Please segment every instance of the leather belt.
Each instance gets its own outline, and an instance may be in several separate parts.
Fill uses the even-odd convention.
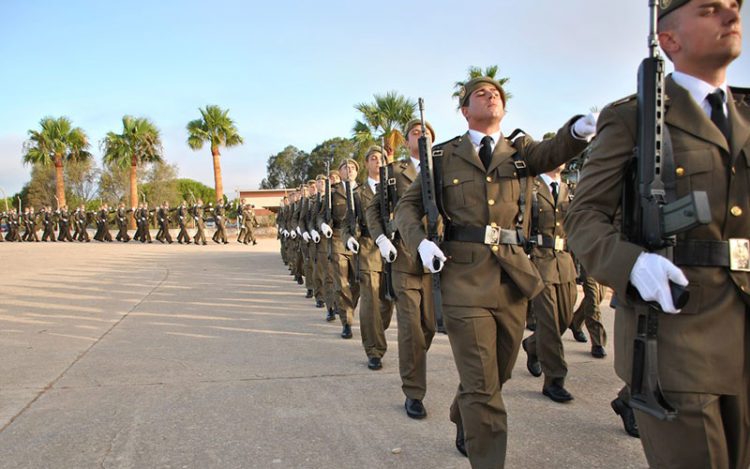
[[[469,226],[449,225],[445,232],[445,241],[459,241],[480,243],[490,245],[522,245],[517,231],[491,226]]]
[[[730,239],[729,241],[709,240],[689,240],[679,241],[674,248],[673,255],[675,265],[714,267],[727,267],[735,271],[750,271],[750,260],[748,260],[750,241],[746,239]]]

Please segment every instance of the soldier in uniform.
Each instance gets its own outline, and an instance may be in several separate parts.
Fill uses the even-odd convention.
[[[172,244],[173,240],[169,232],[169,214],[170,210],[168,201],[164,201],[162,205],[158,208],[157,213],[157,217],[159,225],[159,231],[156,237],[156,239],[162,243],[166,242]]]
[[[150,233],[150,217],[151,213],[148,207],[148,203],[144,202],[139,214],[139,219],[141,234],[140,241],[143,243],[152,243],[152,239]]]
[[[25,232],[22,240],[29,242],[33,241],[38,242],[40,241],[36,228],[36,215],[33,207],[27,207],[24,212],[24,218]]]
[[[615,369],[619,377],[630,384],[636,321],[631,293],[637,291],[643,300],[658,302],[664,314],[659,315],[658,344],[658,372],[664,396],[678,412],[674,421],[660,420],[636,409],[635,417],[648,463],[652,467],[683,467],[748,468],[750,459],[750,272],[737,265],[731,247],[746,243],[750,227],[750,91],[726,86],[727,67],[741,54],[741,3],[734,0],[675,0],[659,3],[658,40],[661,47],[674,66],[674,72],[666,78],[665,120],[671,139],[673,166],[662,177],[676,181],[676,198],[694,191],[706,191],[711,209],[711,222],[677,234],[672,260],[627,241],[617,225],[626,170],[631,160],[637,132],[637,101],[633,96],[616,102],[603,109],[597,135],[566,221],[571,247],[589,274],[615,291]],[[669,282],[690,287],[690,299],[680,312],[673,303]]]
[[[214,215],[216,228],[212,239],[215,243],[220,244],[228,244],[226,233],[225,223],[225,219],[226,211],[222,200],[218,200],[216,205],[212,210]]]
[[[312,256],[314,263],[313,269],[314,285],[313,291],[316,302],[316,307],[321,308],[325,306],[329,290],[333,288],[327,284],[327,278],[328,264],[326,243],[321,243],[321,238],[319,232],[320,228],[317,221],[318,215],[323,208],[325,188],[326,175],[321,174],[316,176],[316,189],[315,200],[309,216],[308,225],[309,234],[313,243],[312,245],[314,252]]]
[[[382,256],[386,262],[392,262],[393,285],[396,296],[399,368],[405,400],[405,409],[408,416],[417,419],[425,418],[427,414],[423,402],[426,391],[426,356],[436,331],[434,308],[432,301],[432,282],[429,274],[413,254],[415,251],[407,249],[400,231],[393,233],[383,224],[380,203],[377,195],[367,208],[367,224]],[[410,155],[409,159],[390,164],[390,172],[396,183],[395,190],[398,198],[402,197],[407,190],[419,176],[419,156],[418,141],[421,135],[421,123],[417,118],[408,122],[404,130]],[[431,142],[436,133],[428,122],[427,127]]]
[[[254,229],[259,225],[256,217],[254,209],[254,205],[250,204],[245,204],[242,208],[243,223],[243,227],[246,233],[243,240],[243,244],[247,244],[251,242],[253,246],[256,245],[257,241],[254,234]]]
[[[313,257],[313,253],[316,247],[314,242],[312,242],[309,232],[313,227],[311,223],[311,215],[313,212],[314,198],[316,194],[316,184],[314,180],[309,180],[305,189],[305,196],[302,201],[302,205],[298,222],[298,226],[300,229],[304,263],[304,277],[306,289],[306,298],[313,298],[314,294]]]
[[[328,223],[321,218],[319,222],[322,234],[332,241],[332,256],[330,262],[335,294],[334,302],[342,325],[341,337],[349,340],[352,336],[351,326],[354,319],[354,311],[359,299],[359,284],[352,280],[356,277],[352,253],[346,249],[343,238],[346,220],[347,206],[346,191],[344,181],[354,184],[358,170],[358,165],[355,160],[347,159],[341,162],[338,169],[341,177],[341,181],[332,182],[330,189],[331,219]],[[326,199],[325,204],[329,203]]]
[[[118,228],[118,232],[115,239],[121,242],[128,242],[130,238],[127,227],[128,227],[128,211],[125,207],[125,203],[120,203],[116,211],[115,216],[115,220]]]
[[[61,206],[57,211],[59,231],[57,241],[65,241],[72,242],[73,240],[71,234],[70,227],[71,217],[67,206]]]
[[[99,241],[106,242],[113,242],[109,229],[108,216],[110,211],[108,205],[104,204],[100,209],[97,215],[97,224],[101,229],[100,237]]]
[[[538,270],[544,283],[544,290],[532,300],[533,308],[536,319],[536,328],[533,334],[521,343],[528,356],[527,367],[531,375],[539,377],[544,372],[543,394],[556,402],[568,402],[574,398],[565,388],[564,384],[568,369],[564,356],[562,335],[568,328],[571,321],[577,294],[575,264],[567,248],[562,222],[570,202],[568,186],[561,180],[560,173],[564,169],[563,165],[553,170],[539,175],[533,182],[531,210],[531,223],[530,252],[531,260]]]
[[[575,117],[565,124],[553,138],[540,142],[524,136],[511,141],[502,136],[500,123],[505,113],[505,95],[500,83],[488,77],[478,77],[467,82],[460,97],[460,110],[468,122],[469,132],[432,149],[441,169],[435,172],[436,192],[445,226],[444,242],[441,247],[426,239],[420,178],[402,196],[396,211],[397,225],[409,251],[418,252],[422,264],[431,271],[442,269],[443,316],[460,379],[458,390],[450,412],[451,420],[457,425],[456,448],[468,456],[474,468],[504,467],[507,439],[507,416],[501,393],[503,383],[509,379],[517,356],[523,332],[528,300],[543,291],[542,280],[524,250],[528,232],[528,217],[521,219],[533,185],[532,176],[554,169],[582,151],[594,129],[595,116]]]
[[[177,242],[180,244],[190,244],[190,238],[187,231],[186,227],[186,223],[188,216],[188,209],[184,200],[183,200],[180,205],[177,209],[176,214],[177,218],[177,222],[180,230],[177,237]]]
[[[607,337],[605,328],[601,320],[601,311],[599,307],[605,296],[606,292],[606,287],[600,284],[581,267],[579,276],[581,279],[584,297],[579,306],[574,313],[570,327],[576,340],[583,343],[587,342],[587,339],[581,328],[584,322],[591,338],[591,355],[595,358],[603,358],[607,355],[605,349]]]
[[[351,245],[359,255],[360,307],[360,328],[363,346],[368,359],[368,368],[374,370],[382,369],[382,359],[387,349],[385,331],[389,327],[393,310],[392,302],[386,299],[382,282],[383,272],[383,261],[368,228],[365,210],[376,197],[377,186],[380,182],[380,170],[384,151],[378,146],[373,146],[366,152],[365,161],[367,172],[367,183],[359,186],[354,194],[355,202],[355,217],[347,217],[348,221],[355,220],[355,225],[347,223],[347,233],[350,237],[347,241],[347,246]]]
[[[205,224],[203,216],[204,215],[203,202],[201,199],[198,199],[196,204],[192,207],[191,214],[195,222],[196,231],[193,240],[194,244],[198,245],[201,244],[205,246],[207,243],[205,235]]]
[[[41,214],[42,221],[43,225],[42,241],[47,242],[47,241],[56,242],[55,234],[54,229],[55,222],[54,218],[54,214],[50,206],[45,206],[47,207],[42,207]]]

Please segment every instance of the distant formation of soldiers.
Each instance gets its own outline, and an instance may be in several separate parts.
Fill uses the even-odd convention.
[[[7,227],[7,232],[4,237],[0,235],[0,241],[21,242],[90,242],[89,227],[93,224],[96,230],[93,239],[100,242],[113,242],[111,229],[116,227],[117,233],[114,240],[121,242],[138,241],[142,243],[153,243],[150,230],[153,225],[159,229],[155,237],[161,243],[174,243],[169,228],[175,226],[180,229],[176,240],[180,244],[206,245],[205,226],[206,215],[212,214],[216,225],[213,241],[218,244],[229,244],[226,233],[226,215],[229,210],[235,210],[238,230],[237,243],[256,245],[255,229],[260,225],[255,215],[254,205],[241,202],[236,204],[210,203],[204,207],[202,200],[198,199],[191,207],[184,200],[178,207],[170,208],[167,202],[151,210],[147,203],[141,203],[136,207],[127,208],[123,202],[116,208],[111,208],[106,204],[102,204],[98,210],[87,210],[83,204],[71,212],[66,205],[54,210],[49,206],[44,206],[38,212],[32,207],[25,207],[21,214],[14,207],[0,214],[0,223],[4,222]],[[135,222],[136,230],[133,236],[129,236],[128,227],[132,217]],[[188,226],[192,220],[196,232],[191,236],[188,232]],[[41,228],[42,234],[40,240],[39,233]]]

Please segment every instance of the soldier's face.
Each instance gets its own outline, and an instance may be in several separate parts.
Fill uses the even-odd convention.
[[[330,177],[330,181],[332,185],[341,182],[341,177],[338,175],[333,175],[331,176]]]
[[[356,166],[352,163],[347,163],[346,167],[347,169],[347,176],[348,180],[352,181],[356,179],[358,174],[358,172]]]
[[[734,0],[694,0],[671,13],[660,23],[659,41],[662,48],[671,58],[676,68],[695,75],[702,71],[725,67],[740,55],[742,42],[742,27],[738,1]]]
[[[373,153],[366,159],[366,165],[368,173],[368,176],[375,178],[374,177],[379,174],[379,169],[382,165],[381,161],[382,155],[379,153]]]
[[[325,185],[325,180],[320,179],[316,181],[316,186],[318,191],[322,193],[324,191]]]
[[[422,135],[422,130],[420,125],[416,125],[410,129],[407,135],[407,146],[409,150],[411,156],[418,157],[419,153],[419,140]],[[433,142],[433,136],[428,127],[427,131],[430,142]]]
[[[310,184],[308,187],[308,193],[311,195],[315,195],[317,191],[317,185],[315,184]]]
[[[504,116],[504,107],[499,90],[495,86],[488,84],[484,84],[472,92],[468,105],[461,108],[461,112],[470,124],[472,121],[483,122],[499,122]]]

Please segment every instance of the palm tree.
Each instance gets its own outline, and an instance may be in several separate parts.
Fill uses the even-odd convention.
[[[29,138],[24,144],[24,152],[23,159],[25,164],[38,164],[44,166],[54,164],[56,172],[56,195],[58,206],[66,206],[65,188],[63,172],[63,168],[65,160],[86,160],[92,156],[87,150],[89,148],[88,137],[80,127],[73,128],[71,121],[66,117],[55,118],[45,117],[40,121],[41,131],[33,130],[28,130]]]
[[[110,131],[101,142],[104,163],[108,165],[114,165],[124,169],[130,167],[130,208],[138,205],[137,169],[139,165],[163,161],[161,137],[159,129],[148,118],[135,118],[131,116],[124,116],[122,120],[123,130],[120,134]]]
[[[360,103],[354,106],[362,115],[362,120],[357,120],[352,130],[353,134],[353,140],[362,147],[375,143],[377,139],[384,138],[386,146],[395,151],[406,142],[402,130],[410,120],[414,118],[416,103],[392,90],[384,95],[374,95],[375,102],[371,103]]]
[[[229,110],[223,110],[217,105],[208,105],[203,109],[199,109],[203,118],[190,121],[187,125],[188,134],[187,144],[194,150],[200,150],[205,142],[209,142],[213,159],[216,196],[217,200],[223,200],[223,190],[219,146],[230,147],[240,145],[244,143],[232,119],[228,117]]]
[[[468,77],[466,81],[459,81],[455,82],[454,87],[456,90],[452,95],[452,97],[456,98],[460,97],[463,88],[465,84],[472,79],[482,77],[488,77],[497,81],[503,87],[506,96],[506,100],[511,98],[512,94],[505,90],[505,86],[509,81],[509,77],[497,78],[497,75],[499,71],[499,67],[497,65],[488,66],[483,71],[481,67],[471,66],[468,69]]]

